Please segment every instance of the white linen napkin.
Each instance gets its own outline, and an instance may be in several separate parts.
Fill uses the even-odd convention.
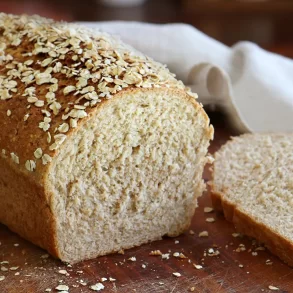
[[[166,64],[173,73],[195,92],[199,94],[199,101],[205,105],[220,107],[229,116],[234,126],[240,132],[293,132],[293,61],[287,58],[266,51],[251,42],[240,42],[230,48],[206,35],[189,25],[181,24],[170,24],[162,25],[133,22],[113,21],[115,22],[92,22],[82,23],[90,27],[117,35],[125,42],[159,62]]]

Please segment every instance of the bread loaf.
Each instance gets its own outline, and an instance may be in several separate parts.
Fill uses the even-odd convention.
[[[57,22],[39,17],[6,15],[2,13],[0,19],[1,74],[0,79],[0,221],[18,234],[47,250],[54,256],[71,263],[118,251],[158,239],[165,235],[177,236],[189,226],[198,199],[204,188],[202,177],[203,168],[207,160],[207,149],[214,132],[201,105],[196,102],[195,96],[162,65],[155,62],[107,34],[95,32],[77,25]]]
[[[275,254],[287,263],[293,266],[293,188],[292,180],[293,168],[293,157],[292,153],[293,139],[293,134],[247,134],[242,136],[234,138],[220,149],[215,155],[212,185],[212,197],[213,203],[216,208],[224,211],[225,216],[229,221],[233,222],[237,230],[242,233],[255,238],[266,245],[271,252]]]

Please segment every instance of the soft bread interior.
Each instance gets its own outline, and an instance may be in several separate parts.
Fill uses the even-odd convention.
[[[213,190],[222,194],[224,200],[235,205],[236,208],[258,223],[263,224],[268,227],[276,233],[291,241],[293,240],[293,183],[292,179],[293,169],[293,155],[292,151],[293,141],[293,136],[286,134],[274,134],[270,135],[266,134],[250,134],[235,138],[224,146],[215,156],[214,173]]]
[[[196,205],[196,198],[202,193],[204,186],[201,178],[206,158],[205,157],[211,134],[207,117],[197,104],[182,92],[178,91],[154,90],[127,91],[122,96],[106,101],[97,111],[67,142],[53,162],[50,170],[48,187],[55,195],[51,200],[51,208],[56,220],[58,249],[62,259],[71,262],[106,254],[159,239],[164,235],[175,236],[181,233],[189,224]]]

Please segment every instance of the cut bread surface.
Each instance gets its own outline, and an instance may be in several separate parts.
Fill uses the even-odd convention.
[[[212,192],[213,201],[216,206],[223,208],[226,218],[234,223],[238,229],[247,234],[254,237],[263,242],[275,253],[279,255],[283,260],[292,265],[293,261],[291,256],[293,251],[293,183],[292,179],[293,169],[293,156],[292,152],[293,140],[293,135],[289,134],[247,134],[242,136],[234,138],[220,149],[215,155],[215,160],[213,170]]]
[[[140,91],[127,91],[123,96],[104,103],[96,114],[88,120],[68,142],[53,162],[49,174],[48,189],[55,195],[52,199],[52,211],[56,219],[58,248],[61,259],[71,262],[120,250],[158,239],[165,235],[176,236],[183,232],[188,226],[197,203],[196,198],[202,193],[204,186],[201,177],[206,160],[205,156],[209,142],[210,131],[206,117],[190,99],[179,93],[166,90]]]

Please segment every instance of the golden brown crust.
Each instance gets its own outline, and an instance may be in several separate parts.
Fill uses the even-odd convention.
[[[213,205],[216,210],[222,210],[224,214],[226,219],[234,224],[237,231],[246,235],[252,237],[265,244],[265,245],[272,253],[276,255],[286,263],[293,267],[293,245],[291,242],[272,230],[264,224],[257,222],[253,219],[239,210],[236,206],[224,199],[225,195],[214,190],[212,183],[211,186],[211,196]]]

